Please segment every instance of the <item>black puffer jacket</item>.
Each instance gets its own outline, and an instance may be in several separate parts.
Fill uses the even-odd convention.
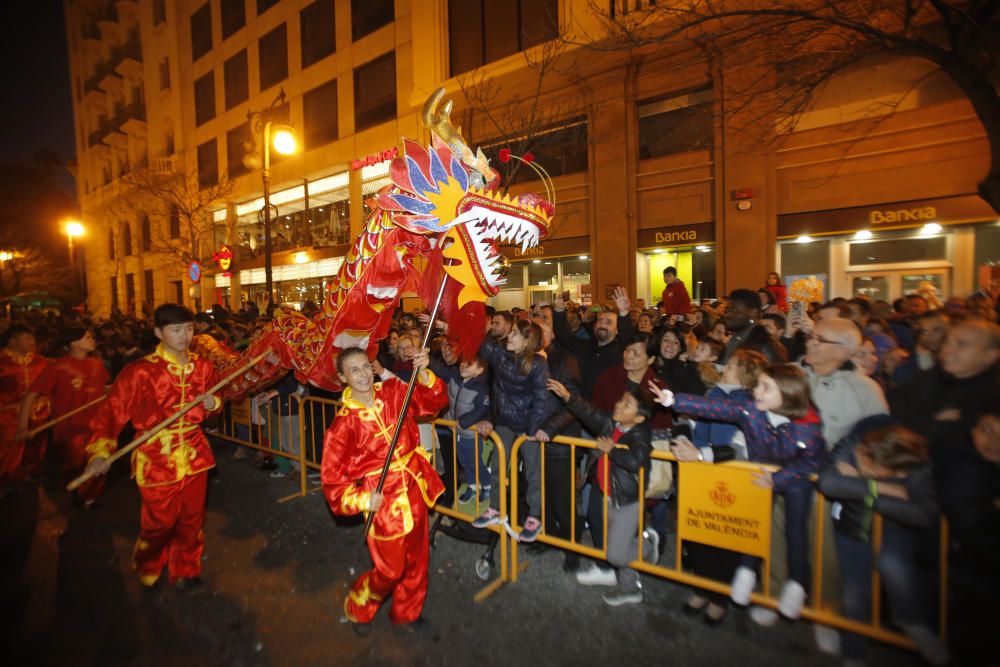
[[[557,436],[580,437],[581,431],[580,422],[562,401],[555,394],[548,392],[551,414],[540,427],[551,439]],[[560,382],[572,393],[578,393],[580,389],[580,376],[579,367],[574,357],[551,344],[546,350],[547,359],[550,377]],[[570,457],[571,447],[563,445],[554,445],[545,448],[545,456],[550,459]]]
[[[488,335],[480,346],[480,354],[490,362],[493,374],[492,390],[493,396],[493,416],[494,424],[508,427],[517,433],[525,433],[532,437],[550,415],[552,409],[546,384],[549,378],[548,366],[544,356],[538,355],[534,357],[531,370],[526,374],[522,372],[520,361],[511,353],[503,349]]]
[[[647,484],[649,479],[651,444],[652,435],[650,425],[645,422],[632,427],[620,437],[616,445],[608,454],[611,465],[609,475],[612,489],[611,498],[617,507],[636,502],[639,498],[639,488],[638,479],[640,469],[644,470],[644,478]],[[593,407],[577,394],[572,394],[567,402],[569,409],[577,416],[587,429],[601,437],[610,437],[614,434],[615,423],[610,415]],[[602,454],[597,448],[589,451],[590,461],[587,468],[593,466]]]

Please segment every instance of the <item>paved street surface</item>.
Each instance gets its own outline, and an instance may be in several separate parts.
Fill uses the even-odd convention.
[[[369,638],[358,638],[341,619],[342,599],[355,573],[370,566],[359,523],[335,522],[318,494],[279,505],[276,499],[295,491],[295,486],[232,458],[233,448],[225,444],[215,447],[219,465],[210,482],[206,527],[205,590],[198,593],[142,590],[130,568],[131,551],[138,527],[138,495],[124,465],[115,470],[99,509],[90,512],[73,507],[55,479],[41,486],[24,484],[18,495],[0,502],[0,520],[5,528],[0,539],[0,597],[3,613],[0,639],[19,665],[478,665],[768,665],[808,664],[817,667],[840,664],[815,650],[809,625],[783,622],[768,630],[754,626],[745,613],[735,612],[716,630],[680,614],[684,588],[645,576],[645,603],[612,609],[601,602],[602,589],[581,587],[561,569],[562,554],[551,550],[527,557],[531,562],[518,584],[506,586],[479,605],[472,598],[483,586],[473,568],[484,547],[440,535],[431,557],[431,585],[424,615],[429,623],[419,633],[391,626],[383,609]],[[914,655],[879,646],[870,664],[917,665]]]

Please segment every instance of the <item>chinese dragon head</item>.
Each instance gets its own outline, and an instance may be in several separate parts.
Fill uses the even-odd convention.
[[[329,390],[341,389],[335,365],[339,351],[351,346],[363,347],[374,358],[379,341],[388,334],[393,313],[404,291],[417,292],[425,303],[433,303],[444,282],[439,317],[449,323],[449,335],[467,359],[475,354],[486,329],[484,299],[496,295],[507,279],[508,263],[499,250],[500,243],[518,245],[525,250],[538,244],[548,233],[555,206],[535,194],[505,195],[498,190],[500,178],[480,149],[473,152],[450,122],[451,102],[439,105],[445,92],[442,87],[429,97],[422,110],[422,122],[431,132],[431,145],[426,147],[405,138],[403,152],[390,163],[390,184],[365,201],[371,212],[339,270],[331,282],[321,311],[311,318],[279,309],[261,337],[240,358],[209,340],[199,340],[198,347],[224,371],[271,348],[271,358],[235,383],[226,394],[233,396],[274,380],[293,368],[298,379]],[[542,169],[538,169],[548,191],[549,185]]]

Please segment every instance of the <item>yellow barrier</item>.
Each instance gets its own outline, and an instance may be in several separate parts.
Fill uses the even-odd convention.
[[[912,641],[904,635],[887,630],[881,626],[880,584],[877,566],[873,567],[873,603],[870,623],[860,623],[820,607],[822,596],[823,552],[825,503],[823,496],[816,491],[814,528],[813,589],[810,595],[811,602],[800,613],[804,619],[863,635],[876,640],[911,650],[916,648]],[[640,546],[637,559],[629,564],[633,569],[682,584],[728,595],[730,591],[730,584],[683,571],[681,562],[683,529],[678,527],[675,562],[672,568],[646,562],[642,547],[646,499],[643,491],[639,501],[638,537]],[[583,545],[575,540],[575,526],[571,528],[569,540],[548,535],[545,526],[545,501],[544,446],[567,446],[571,447],[570,460],[574,461],[577,447],[596,449],[595,441],[560,436],[547,443],[542,443],[541,470],[542,495],[541,528],[537,541],[593,558],[607,559],[607,496],[604,500],[604,543],[600,548]],[[947,552],[947,525],[942,517],[941,524],[939,595],[940,604],[939,621],[941,638],[945,637],[946,616]],[[720,464],[693,462],[679,464],[678,478],[682,478],[682,472],[695,466],[726,473],[719,477],[727,477],[733,470],[745,475],[763,468],[778,470],[775,466],[732,461]],[[777,609],[778,600],[769,594],[768,583],[769,554],[757,553],[764,561],[763,593],[753,593],[752,600],[756,605]],[[512,529],[518,531],[518,476],[514,473],[510,478],[510,512]],[[511,582],[516,583],[520,569],[517,542],[512,540],[511,567]],[[873,527],[872,547],[876,555],[881,547],[882,529],[881,517],[877,515]],[[511,467],[516,471],[516,462],[522,444],[530,438],[522,434],[514,441],[510,453]],[[665,451],[653,450],[650,457],[657,461],[677,461],[673,455]],[[680,494],[689,494],[696,486],[680,484]],[[645,489],[645,472],[640,470],[639,483],[641,489]],[[574,489],[571,505],[575,523],[575,484],[569,488]],[[770,514],[771,506],[769,491],[765,508]],[[685,499],[684,506],[690,506],[690,499]],[[678,510],[678,524],[683,523]],[[610,465],[604,468],[607,477]],[[679,498],[678,509],[683,504]]]
[[[253,416],[249,398],[233,403],[228,403],[221,417],[221,428],[208,433],[213,437],[227,441],[274,456],[298,462],[300,491],[278,501],[283,502],[291,498],[298,497],[306,493],[307,478],[302,413],[302,398],[293,394],[288,396],[288,407],[283,415],[279,396],[272,397],[266,403],[257,406],[258,414]],[[291,422],[281,421],[292,416],[292,400],[298,408],[299,418]],[[295,430],[298,442],[296,447],[291,429]]]
[[[239,402],[224,414],[222,429],[211,435],[233,443],[270,454],[296,460],[299,464],[300,491],[277,500],[281,503],[321,490],[321,485],[308,487],[308,471],[320,472],[323,436],[342,405],[339,401],[313,396],[299,397],[292,395],[289,399],[297,401],[298,413],[297,425],[298,453],[291,453],[290,435],[286,435],[285,429],[277,428],[277,440],[263,435],[275,432],[273,419],[290,416],[280,414],[276,397],[270,400],[261,417],[262,423],[252,424],[249,407]],[[510,580],[509,555],[509,537],[502,524],[488,527],[490,531],[498,534],[499,562],[498,577],[474,597],[478,603]],[[492,489],[490,493],[500,493],[500,513],[503,520],[507,517],[507,465],[506,449],[495,433],[488,436],[496,450],[496,464],[500,466],[499,479],[500,489]],[[470,524],[482,511],[478,493],[475,499],[475,515],[470,515],[458,509],[457,497],[460,484],[456,475],[450,495],[456,499],[451,506],[436,505],[434,510],[444,516]],[[428,423],[448,429],[452,432],[452,469],[457,471],[457,422],[439,419]],[[247,427],[246,437],[241,437],[237,425]],[[482,486],[477,467],[476,474],[477,489]],[[480,451],[479,437],[476,433],[475,448]],[[432,448],[432,462],[438,450]]]
[[[491,489],[491,494],[499,492],[499,510],[502,524],[487,527],[487,529],[499,535],[498,547],[500,552],[499,576],[489,585],[474,596],[475,602],[480,602],[497,590],[504,584],[510,581],[510,571],[508,563],[509,537],[502,522],[507,519],[507,456],[502,442],[494,432],[489,437],[493,444],[496,452],[494,465],[499,466],[499,489]],[[438,504],[434,510],[444,516],[470,524],[483,510],[478,492],[475,495],[475,510],[473,516],[458,510],[458,490],[461,486],[458,476],[457,451],[457,422],[438,418],[431,423],[436,427],[443,427],[449,429],[452,435],[452,471],[453,469],[451,496],[453,500],[451,507]],[[478,456],[482,456],[478,433],[473,444]],[[477,489],[482,487],[482,482],[477,465],[475,475]],[[434,448],[432,456],[436,456],[438,450]]]

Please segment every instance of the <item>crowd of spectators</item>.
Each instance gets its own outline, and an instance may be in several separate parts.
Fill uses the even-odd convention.
[[[439,467],[448,489],[444,503],[483,502],[484,510],[473,524],[482,527],[501,522],[497,464],[476,447],[493,431],[508,448],[520,434],[529,438],[520,450],[526,509],[520,541],[532,542],[540,533],[580,542],[586,528],[594,545],[607,544],[608,563],[582,563],[576,554],[567,553],[564,566],[581,584],[615,586],[603,599],[609,606],[642,602],[641,576],[627,566],[640,551],[653,561],[673,527],[669,492],[646,497],[637,480],[650,478],[652,443],[666,443],[680,461],[721,462],[738,459],[782,465],[780,473],[761,473],[755,483],[775,490],[775,539],[786,543],[774,570],[786,573],[777,611],[795,620],[810,596],[814,492],[828,496],[824,566],[840,578],[830,598],[841,615],[863,622],[871,619],[871,569],[877,568],[885,585],[892,624],[909,635],[929,663],[946,664],[950,651],[935,633],[937,601],[927,583],[936,567],[939,516],[948,519],[948,615],[951,656],[961,664],[993,664],[999,657],[990,633],[993,602],[1000,593],[1000,329],[995,301],[984,293],[946,299],[932,308],[925,294],[912,294],[890,303],[860,297],[819,303],[790,302],[779,275],[770,273],[761,289],[735,289],[723,299],[693,303],[674,269],[667,269],[663,301],[649,308],[619,288],[603,307],[561,299],[501,312],[488,308],[489,325],[478,359],[459,360],[443,324],[400,309],[378,351],[376,371],[408,379],[426,327],[435,327],[431,369],[449,384],[450,407],[441,416],[459,422],[454,457],[449,437],[439,432]],[[150,321],[117,314],[106,320],[78,314],[64,316],[28,312],[19,321],[33,328],[40,352],[68,325],[87,327],[97,336],[97,354],[112,378],[128,363],[156,347]],[[717,626],[727,616],[730,601],[745,607],[761,576],[756,560],[695,543],[684,553],[687,568],[731,585],[731,596],[692,592],[683,610]],[[232,312],[217,306],[195,318],[198,330],[240,350],[267,322],[255,308]],[[846,664],[862,664],[866,645],[857,635],[817,630],[817,642],[822,650],[842,653]],[[541,446],[559,435],[594,439],[596,448],[571,458],[568,446]],[[313,393],[288,374],[266,397]],[[882,515],[881,552],[872,556],[873,514]],[[650,514],[644,536],[636,536],[641,498]],[[775,621],[776,613],[758,609],[751,617],[764,626]]]

